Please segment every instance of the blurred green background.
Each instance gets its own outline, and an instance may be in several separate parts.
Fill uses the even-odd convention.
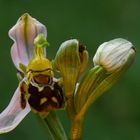
[[[102,43],[109,40],[120,37],[127,39],[133,43],[137,51],[136,59],[132,67],[121,78],[118,83],[117,83],[94,103],[88,112],[84,124],[83,140],[133,140],[140,140],[140,84],[140,77],[139,73],[140,69],[140,53],[139,49],[140,45],[140,0],[75,0],[62,0],[58,1],[52,0],[0,0],[0,93],[0,112],[4,109],[8,103],[17,86],[18,82],[16,78],[16,70],[11,60],[10,53],[10,48],[13,43],[8,36],[8,30],[15,24],[17,20],[23,13],[27,12],[34,17],[47,26],[48,32],[48,40],[51,45],[48,49],[48,57],[52,60],[60,44],[64,41],[71,38],[78,38],[82,43],[86,45],[90,55],[90,66],[92,66],[92,58],[98,46]],[[7,134],[0,135],[0,140],[14,140],[18,139],[23,140],[51,140],[38,122],[34,114],[30,113],[15,130]],[[59,111],[59,114],[67,132],[69,126],[66,115],[63,111]]]

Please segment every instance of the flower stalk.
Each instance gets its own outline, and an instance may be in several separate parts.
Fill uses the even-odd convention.
[[[55,140],[68,140],[67,136],[61,122],[60,121],[55,111],[51,111],[48,115],[47,117],[43,118],[42,117],[38,115],[38,118],[41,123],[44,124],[45,129],[48,131],[49,131],[49,133],[52,139]]]
[[[83,124],[84,118],[78,115],[76,115],[73,120],[71,124],[70,135],[70,140],[80,140],[81,138],[82,133],[83,129]]]

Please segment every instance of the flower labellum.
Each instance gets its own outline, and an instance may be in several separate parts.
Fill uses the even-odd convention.
[[[108,73],[112,73],[121,70],[128,62],[129,64],[127,65],[129,65],[133,62],[135,54],[135,50],[132,43],[124,39],[120,38],[118,38],[104,43],[100,45],[93,59],[94,65],[99,65],[103,67]]]

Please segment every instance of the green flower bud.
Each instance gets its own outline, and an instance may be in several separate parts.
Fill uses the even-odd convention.
[[[72,39],[67,41],[66,41],[63,43],[61,45],[58,51],[54,60],[54,67],[61,73],[63,80],[64,84],[64,88],[66,95],[67,96],[71,95],[73,92],[75,88],[75,85],[79,76],[80,73],[84,71],[88,62],[88,52],[86,50],[85,46],[80,45],[78,40],[76,39]]]

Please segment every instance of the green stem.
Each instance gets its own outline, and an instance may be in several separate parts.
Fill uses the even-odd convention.
[[[44,119],[39,116],[39,118],[44,125],[45,127],[49,132],[52,139],[53,140],[68,140],[68,139],[65,132],[63,127],[58,117],[54,111],[52,111],[52,113],[51,111],[45,119],[44,117]]]
[[[70,140],[80,140],[81,138],[82,131],[83,127],[83,120],[85,119],[81,118],[77,117],[79,116],[75,116],[74,120],[72,122],[70,133]]]

